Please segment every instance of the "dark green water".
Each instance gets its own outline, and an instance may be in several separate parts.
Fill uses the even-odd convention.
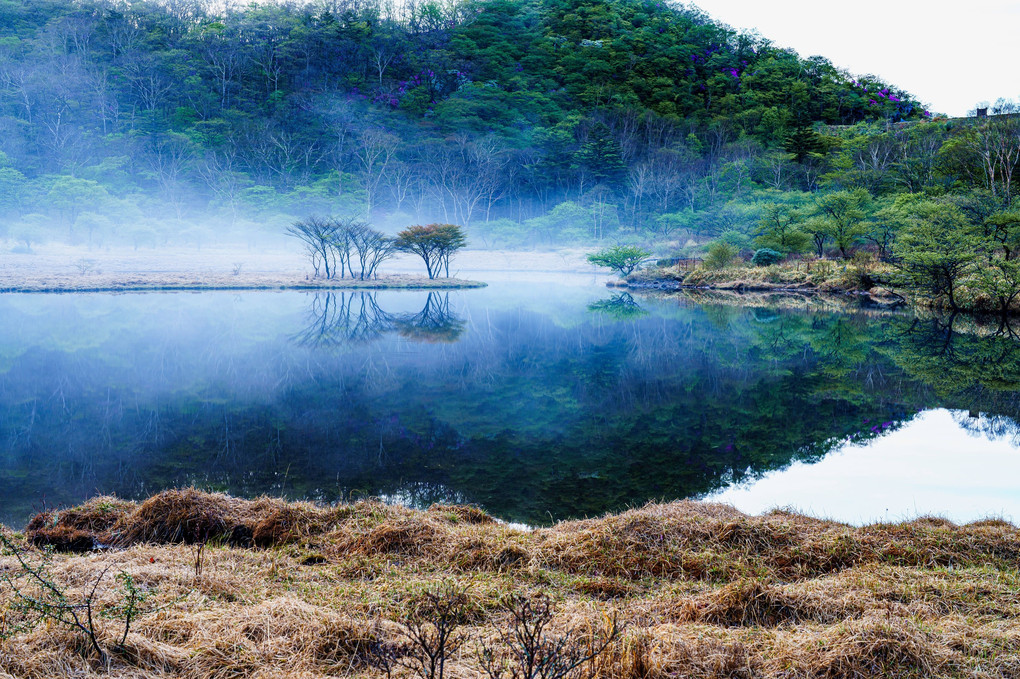
[[[1011,336],[897,314],[812,312],[694,302],[684,298],[620,296],[581,276],[556,283],[498,283],[483,290],[449,292],[12,295],[0,296],[0,521],[18,526],[40,508],[72,504],[103,492],[138,499],[168,487],[190,484],[250,497],[262,493],[328,501],[375,495],[418,506],[440,501],[476,503],[501,518],[533,524],[618,510],[652,500],[697,497],[776,479],[802,468],[824,469],[827,456],[890,448],[862,477],[886,478],[901,441],[923,446],[934,425],[923,418],[942,411],[977,451],[993,451],[965,479],[954,474],[943,510],[949,517],[1020,512],[1020,492],[989,494],[984,484],[1009,472],[1019,458],[1013,418],[1020,415],[1020,344]],[[780,486],[766,505],[795,504],[797,490]],[[849,484],[830,493],[851,506],[860,489]],[[932,450],[932,467],[970,452]],[[899,470],[894,487],[910,494],[910,474]],[[860,517],[879,517],[883,508],[857,506]],[[820,514],[839,514],[829,506],[811,507]]]

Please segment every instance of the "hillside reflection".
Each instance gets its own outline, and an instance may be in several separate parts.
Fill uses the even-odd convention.
[[[803,461],[817,460],[847,441],[867,442],[897,429],[922,409],[940,407],[985,414],[974,432],[984,438],[1017,437],[1020,346],[1010,328],[978,327],[969,321],[859,312],[807,312],[767,306],[750,307],[606,294],[567,313],[543,310],[539,296],[508,289],[506,297],[473,298],[469,293],[347,293],[166,296],[5,297],[0,305],[0,520],[17,524],[39,506],[73,503],[100,492],[136,497],[186,483],[248,496],[264,493],[327,500],[373,495],[422,504],[438,501],[475,502],[502,518],[536,524],[566,517],[594,515],[653,500],[698,496]]]

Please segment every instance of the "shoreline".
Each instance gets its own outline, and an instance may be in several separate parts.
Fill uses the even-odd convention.
[[[639,281],[611,280],[606,283],[607,288],[654,292],[726,293],[732,295],[774,294],[793,295],[834,299],[841,298],[855,299],[861,303],[874,308],[891,309],[914,306],[906,298],[893,293],[875,295],[870,291],[846,289],[823,289],[810,285],[790,285],[762,283],[748,284],[738,281],[709,285],[685,285],[679,281],[668,279],[657,281],[643,280]]]
[[[696,268],[689,270],[677,268],[654,268],[637,271],[617,281],[611,281],[608,285],[612,287],[669,291],[691,290],[736,293],[774,293],[856,298],[867,305],[880,308],[919,307],[918,301],[898,293],[891,288],[883,285],[883,279],[888,273],[886,269],[861,267],[821,260],[813,263],[796,263],[792,265],[762,267],[750,265],[729,266],[717,269]]]
[[[488,286],[485,282],[454,278],[432,279],[421,277],[395,275],[368,280],[347,279],[291,282],[276,280],[267,280],[239,283],[220,282],[215,280],[183,282],[176,282],[163,279],[150,281],[106,281],[96,284],[64,282],[28,282],[12,284],[0,281],[0,293],[51,293],[55,294],[123,292],[237,291],[294,290],[314,291],[375,290],[449,290],[482,288]]]
[[[313,276],[306,256],[300,251],[272,246],[258,250],[226,246],[196,248],[176,247],[136,250],[122,247],[90,250],[83,247],[48,244],[30,253],[0,253],[0,292],[17,293],[122,292],[171,292],[267,290],[374,290],[392,289],[448,290],[486,287],[488,278],[522,270],[532,272],[591,273],[591,266],[585,263],[583,251],[566,249],[546,251],[463,250],[451,267],[449,278],[428,279],[420,258],[404,254],[387,261],[376,279],[362,281],[349,278],[324,280]]]
[[[249,500],[185,489],[165,491],[138,503],[99,496],[78,507],[39,514],[23,533],[2,532],[27,564],[41,563],[44,546],[79,549],[51,552],[48,578],[73,603],[95,588],[91,603],[103,614],[98,639],[108,658],[104,664],[75,631],[51,623],[12,633],[0,650],[0,677],[79,676],[85,677],[324,676],[383,677],[386,657],[413,660],[416,649],[407,634],[417,620],[431,626],[435,601],[460,601],[457,634],[464,646],[448,660],[449,677],[481,677],[482,650],[495,640],[505,648],[514,597],[548,597],[553,613],[547,630],[582,645],[608,634],[610,621],[617,620],[622,631],[588,667],[602,679],[646,677],[954,677],[1011,676],[1020,665],[1020,528],[991,518],[961,526],[936,517],[856,527],[779,510],[752,517],[725,505],[691,501],[651,504],[624,512],[528,530],[503,524],[476,507],[441,505],[419,510],[369,501],[327,506],[265,497]],[[118,574],[128,575],[147,595],[122,644]],[[10,624],[18,623],[10,588],[0,588],[0,605]],[[0,572],[16,573],[20,564],[11,555],[0,557]]]

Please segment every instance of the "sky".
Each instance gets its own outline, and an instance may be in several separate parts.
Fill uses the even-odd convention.
[[[855,0],[848,3],[813,0],[694,0],[694,4],[717,20],[738,29],[755,29],[776,46],[793,48],[803,57],[823,55],[835,65],[859,75],[873,74],[915,96],[933,112],[963,117],[981,101],[993,102],[1000,97],[1016,99],[1020,94],[1020,77],[1014,67],[1016,38],[1020,27],[1020,1],[990,0],[964,0],[960,2],[907,3],[902,0]]]

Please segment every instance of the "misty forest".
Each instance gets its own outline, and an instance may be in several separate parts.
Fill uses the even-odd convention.
[[[508,247],[623,240],[675,244],[754,235],[763,205],[808,203],[812,193],[862,188],[883,205],[900,193],[944,192],[963,186],[1008,196],[1015,188],[997,172],[986,176],[970,130],[936,122],[908,93],[873,78],[844,73],[819,56],[806,59],[755,34],[737,33],[692,8],[653,1],[555,0],[263,3],[224,9],[196,0],[72,2],[5,0],[0,5],[0,230],[25,248],[50,240],[100,245],[115,242],[141,247],[255,239],[311,214],[359,215],[390,232],[412,223],[439,222],[464,225],[477,245]]]

